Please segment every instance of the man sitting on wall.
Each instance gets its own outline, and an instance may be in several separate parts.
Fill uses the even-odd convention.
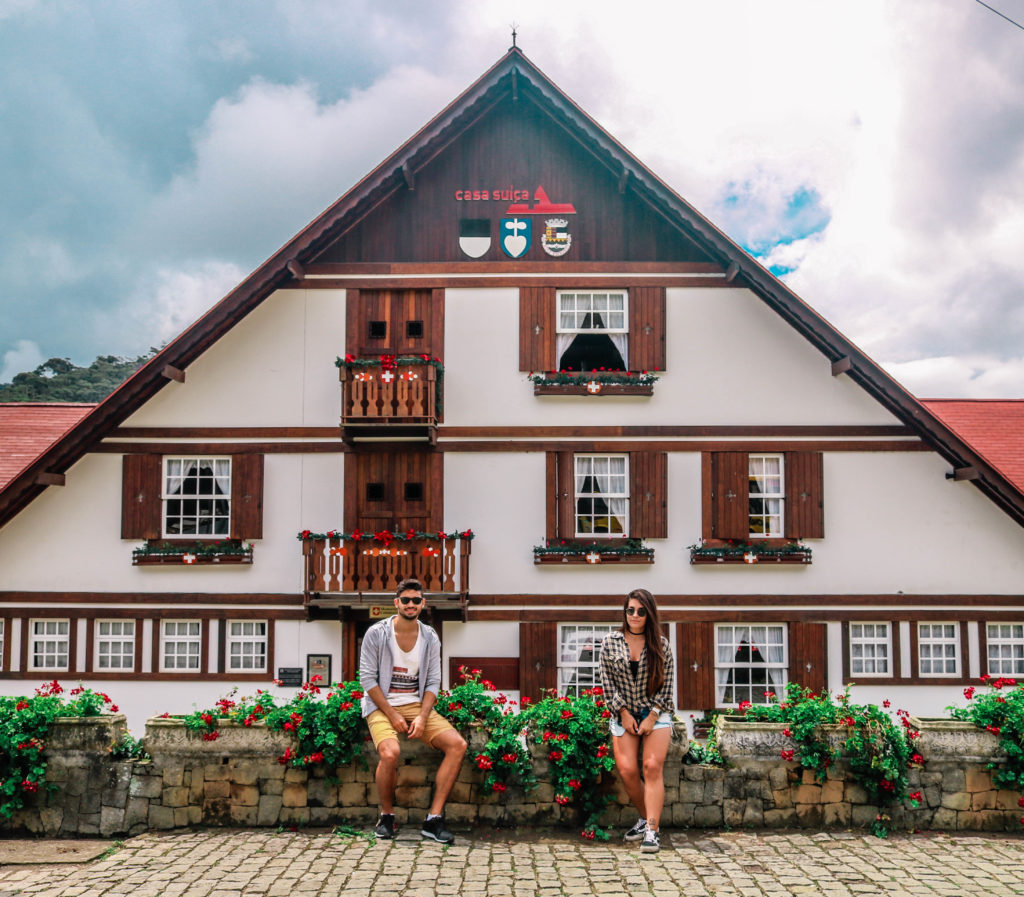
[[[362,711],[380,759],[376,771],[376,782],[381,809],[380,820],[375,831],[378,838],[392,839],[395,833],[394,798],[400,752],[399,734],[421,740],[445,754],[437,773],[434,797],[421,830],[422,836],[447,844],[453,843],[454,835],[444,826],[443,807],[460,770],[467,744],[457,731],[433,709],[441,683],[440,640],[435,630],[418,619],[425,606],[421,582],[408,578],[399,584],[394,601],[397,615],[370,626],[364,637],[360,655],[360,679],[364,692]]]

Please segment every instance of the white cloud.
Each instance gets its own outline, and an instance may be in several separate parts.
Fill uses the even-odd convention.
[[[998,359],[991,356],[944,356],[918,359],[908,362],[883,364],[884,368],[912,393],[924,398],[1020,398],[1020,385],[1024,380],[1024,357]]]
[[[6,350],[3,354],[0,369],[0,383],[10,383],[16,374],[33,370],[46,360],[37,344],[31,340],[21,339],[16,342],[13,348]]]

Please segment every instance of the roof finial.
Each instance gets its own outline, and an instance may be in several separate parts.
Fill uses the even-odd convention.
[[[512,47],[509,48],[510,50],[517,49],[517,29],[516,31],[517,25],[514,21],[511,25],[512,33]]]

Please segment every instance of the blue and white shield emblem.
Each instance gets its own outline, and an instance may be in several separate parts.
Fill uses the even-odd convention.
[[[500,220],[500,227],[499,231],[501,247],[506,254],[514,259],[520,258],[529,250],[532,233],[532,221],[528,218],[504,218]]]

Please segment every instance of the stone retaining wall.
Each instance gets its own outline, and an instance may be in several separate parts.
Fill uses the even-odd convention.
[[[200,825],[262,827],[373,823],[378,813],[373,773],[377,754],[366,744],[366,765],[356,762],[338,770],[288,768],[277,760],[295,739],[257,724],[250,728],[221,721],[216,741],[204,741],[177,720],[153,719],[147,723],[145,742],[150,761],[112,761],[107,748],[126,731],[123,716],[59,721],[47,743],[49,793],[41,792],[3,828],[49,835],[119,835]],[[780,752],[797,746],[782,734],[783,725],[724,720],[719,728],[719,747],[728,764],[723,768],[684,764],[687,745],[680,729],[675,736],[665,768],[666,798],[663,823],[675,827],[869,827],[879,812],[840,760],[823,784],[780,757]],[[918,810],[890,809],[894,829],[1020,830],[1018,793],[994,790],[987,764],[999,759],[997,738],[968,724],[946,721],[919,721],[922,736],[915,746],[926,759],[924,769],[911,771],[911,790],[921,790],[924,804]],[[557,805],[547,773],[546,749],[537,748],[533,763],[540,784],[525,796],[514,784],[504,795],[482,794],[483,773],[471,762],[476,735],[445,812],[453,824],[530,825],[575,824],[573,811]],[[439,754],[417,743],[404,745],[396,798],[398,823],[420,821],[428,806]],[[609,826],[633,823],[635,814],[613,774],[601,784],[613,797],[603,820]]]

